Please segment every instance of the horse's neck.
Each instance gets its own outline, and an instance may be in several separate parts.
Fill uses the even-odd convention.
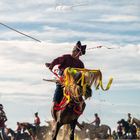
[[[95,129],[96,128],[95,125],[86,123],[84,124],[87,130],[88,129]]]

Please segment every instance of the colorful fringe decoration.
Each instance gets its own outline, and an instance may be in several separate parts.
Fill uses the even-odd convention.
[[[90,95],[87,95],[87,87],[91,88],[92,85],[94,85],[96,90],[100,88],[104,91],[108,90],[111,86],[113,79],[114,78],[110,78],[108,83],[105,89],[103,86],[102,79],[102,74],[100,70],[93,70],[78,68],[71,68],[69,67],[65,69],[64,74],[63,84],[65,88],[64,89],[64,95],[67,99],[67,102],[70,102],[71,97],[73,97],[78,100],[80,96],[84,96],[86,100],[89,96],[90,98]],[[67,94],[68,93],[70,94]]]

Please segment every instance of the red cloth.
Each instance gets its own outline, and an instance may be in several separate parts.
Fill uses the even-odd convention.
[[[67,55],[62,55],[62,56],[57,58],[53,60],[49,67],[51,70],[52,70],[54,66],[60,64],[59,68],[62,72],[66,69],[65,68],[69,67],[78,68],[84,68],[84,64],[83,63],[80,59],[76,59],[69,54],[65,54]]]
[[[35,126],[36,125],[40,125],[40,118],[37,116],[34,121]]]

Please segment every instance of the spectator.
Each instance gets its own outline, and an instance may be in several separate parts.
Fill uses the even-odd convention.
[[[1,103],[0,106],[0,136],[3,138],[1,139],[8,140],[8,138],[5,132],[5,127],[6,129],[5,123],[7,120],[6,114],[5,113],[3,109],[3,105]]]
[[[117,140],[118,138],[117,134],[115,130],[113,130],[112,134],[113,140]]]
[[[118,122],[117,130],[118,138],[121,139],[123,135],[123,129],[121,123]]]

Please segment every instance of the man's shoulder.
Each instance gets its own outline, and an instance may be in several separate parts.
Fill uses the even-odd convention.
[[[71,54],[64,54],[63,57],[72,57]]]
[[[73,59],[72,55],[70,54],[66,54],[62,55],[63,60],[64,59],[69,59],[67,60]]]

